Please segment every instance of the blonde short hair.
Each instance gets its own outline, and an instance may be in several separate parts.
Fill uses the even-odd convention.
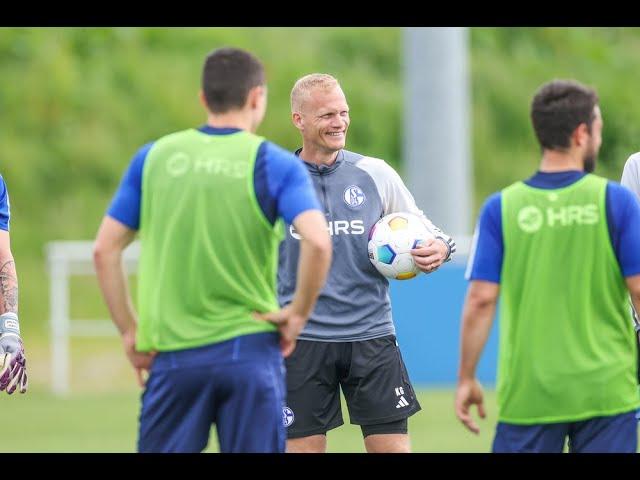
[[[304,76],[297,80],[292,89],[291,94],[291,109],[293,113],[301,110],[304,103],[308,98],[312,90],[319,88],[327,91],[337,87],[340,88],[340,84],[336,78],[328,74],[316,73],[315,73]]]

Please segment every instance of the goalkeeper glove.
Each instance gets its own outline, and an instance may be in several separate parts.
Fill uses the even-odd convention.
[[[16,314],[12,312],[8,312],[0,316],[0,391],[5,390],[8,394],[12,394],[18,388],[21,394],[26,392],[27,388],[26,358],[22,341],[20,337],[18,318]]]

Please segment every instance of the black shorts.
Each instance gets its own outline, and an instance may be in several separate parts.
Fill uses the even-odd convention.
[[[394,335],[355,342],[326,342],[299,340],[293,354],[285,360],[287,369],[287,405],[283,416],[288,438],[297,438],[324,433],[343,424],[339,388],[341,387],[346,400],[351,423],[359,425],[375,425],[392,422],[409,417],[421,409],[409,379]]]

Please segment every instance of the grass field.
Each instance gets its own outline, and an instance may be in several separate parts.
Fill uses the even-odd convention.
[[[50,393],[50,384],[56,373],[49,360],[48,343],[45,338],[31,337],[27,350],[30,379],[29,391],[24,395],[0,393],[0,408],[4,435],[0,436],[0,452],[134,452],[136,448],[140,390],[136,388],[134,374],[123,353],[117,337],[73,339],[71,343],[72,357],[71,385],[72,393],[63,399]],[[454,393],[452,389],[421,389],[417,391],[422,410],[408,419],[413,452],[426,453],[490,452],[496,421],[495,392],[487,388],[485,392],[486,419],[479,421],[481,432],[477,436],[470,433],[455,418],[453,409]],[[344,425],[328,433],[328,451],[335,453],[357,453],[365,451],[359,426],[348,424],[348,412],[343,402]],[[218,446],[214,428],[206,452],[217,452]],[[472,414],[477,418],[475,407]]]
[[[89,393],[75,394],[64,399],[56,398],[43,389],[33,389],[23,396],[8,396],[4,394],[0,397],[0,407],[3,413],[3,431],[21,433],[0,436],[0,452],[135,452],[139,393],[135,390],[112,393]],[[477,436],[468,433],[454,417],[453,408],[453,390],[420,390],[418,394],[423,410],[410,418],[409,428],[414,452],[487,452],[490,448],[495,422],[494,393],[487,391],[488,418],[481,424],[481,433]],[[330,432],[328,436],[328,452],[364,452],[360,428],[347,423],[341,427]],[[207,452],[217,452],[217,442],[213,429],[211,439]],[[348,423],[348,415],[344,407],[343,414]]]

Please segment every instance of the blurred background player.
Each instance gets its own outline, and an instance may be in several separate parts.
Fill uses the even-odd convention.
[[[14,259],[11,251],[9,230],[10,220],[10,208],[8,192],[4,180],[0,175],[0,391],[5,390],[8,394],[12,394],[18,389],[21,393],[25,393],[27,389],[26,359],[23,345],[20,335],[20,330],[18,316],[18,281]]]
[[[628,158],[625,163],[621,180],[621,184],[631,190],[635,194],[636,198],[640,200],[640,152],[636,152]],[[640,317],[632,304],[631,304],[637,343],[638,347],[638,381],[640,384]]]
[[[226,47],[209,54],[203,66],[201,100],[209,113],[206,126],[174,133],[144,146],[133,158],[98,232],[94,255],[100,285],[113,319],[122,336],[124,348],[143,386],[143,371],[150,370],[142,400],[137,450],[144,452],[198,452],[206,448],[212,423],[216,424],[221,452],[283,452],[286,438],[281,415],[285,397],[283,356],[290,354],[320,291],[330,264],[331,247],[326,224],[307,173],[294,155],[254,134],[266,111],[266,88],[262,63],[246,51]],[[276,297],[277,251],[283,232],[281,218],[294,225],[304,236],[293,303],[279,312]],[[141,240],[138,301],[139,319],[133,309],[121,261],[122,253],[139,229]],[[275,312],[264,317],[278,325],[281,340],[273,324],[257,318],[256,312]]]
[[[635,452],[637,447],[637,411],[640,401],[636,379],[636,354],[627,298],[627,289],[636,308],[640,305],[640,207],[630,191],[620,185],[592,174],[601,142],[603,124],[596,91],[573,81],[555,80],[540,87],[531,104],[531,120],[543,154],[538,172],[526,181],[516,183],[488,198],[481,212],[466,273],[470,283],[463,312],[460,367],[455,406],[457,417],[472,433],[480,431],[468,410],[475,404],[481,417],[485,417],[482,388],[475,377],[477,363],[489,334],[499,294],[501,299],[498,377],[497,383],[498,423],[493,445],[493,452],[562,452],[567,437],[570,452]]]
[[[367,249],[368,231],[384,215],[395,212],[410,212],[421,216],[429,229],[437,238],[412,251],[417,265],[427,274],[436,270],[455,251],[455,243],[424,216],[397,173],[382,160],[344,150],[350,119],[346,98],[337,80],[327,74],[310,74],[298,80],[291,91],[292,121],[302,135],[303,145],[296,153],[311,176],[330,226],[335,258],[326,285],[291,357],[287,358],[287,406],[283,417],[287,428],[287,452],[326,452],[326,432],[343,424],[340,402],[340,386],[345,396],[351,422],[361,426],[367,452],[410,452],[410,443],[407,431],[407,417],[421,410],[396,341],[387,281],[370,262]],[[303,234],[294,226],[288,225],[288,232],[281,246],[278,287],[280,305],[289,305],[295,298],[296,270]]]

